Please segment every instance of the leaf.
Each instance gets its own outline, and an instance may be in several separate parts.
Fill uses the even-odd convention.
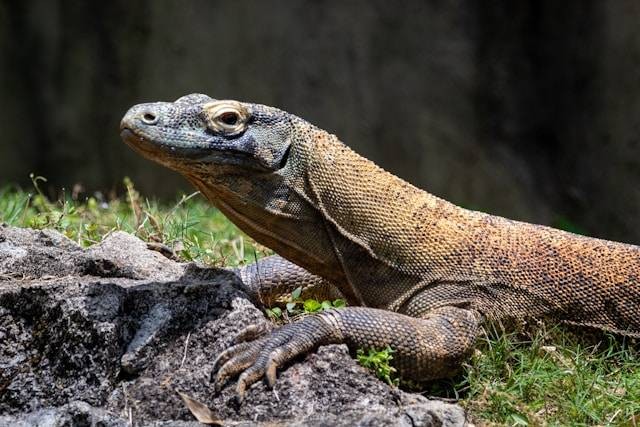
[[[322,309],[322,304],[317,301],[318,300],[312,299],[309,299],[305,300],[303,305],[305,312],[309,312],[311,313],[316,312]]]
[[[333,308],[333,306],[331,302],[327,300],[326,300],[322,302],[322,308],[323,310],[327,310]]]
[[[346,306],[346,304],[345,300],[341,299],[337,299],[333,301],[333,307],[336,308],[341,308]]]
[[[513,425],[522,425],[526,426],[529,425],[528,419],[524,416],[520,414],[516,413],[511,413],[511,417],[513,421]]]
[[[292,292],[291,296],[293,300],[299,299],[301,295],[302,289],[302,287],[298,287]]]
[[[282,310],[278,307],[272,307],[274,308],[267,309],[267,315],[270,317],[278,319],[282,316]]]
[[[286,308],[288,312],[293,313],[295,309],[297,303],[295,302],[289,302],[286,304]]]
[[[176,392],[182,399],[185,404],[189,410],[197,420],[199,423],[214,425],[223,426],[224,422],[217,417],[211,410],[211,409],[204,404],[179,391],[176,390]]]
[[[391,347],[387,346],[385,349],[378,351],[372,348],[369,349],[367,354],[363,348],[357,349],[356,355],[358,363],[364,367],[373,371],[378,378],[386,382],[390,385],[397,385],[399,382],[399,378],[391,378],[396,374],[396,369],[390,365],[390,362],[393,358],[392,354],[394,351]]]

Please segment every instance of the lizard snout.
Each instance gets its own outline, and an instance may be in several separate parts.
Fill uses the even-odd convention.
[[[124,142],[144,155],[148,153],[154,152],[159,148],[152,142],[156,139],[155,137],[158,130],[156,125],[159,125],[161,116],[161,108],[156,104],[139,104],[130,108],[125,114],[121,120],[120,125],[120,136]]]
[[[125,129],[129,129],[132,130],[141,126],[153,126],[159,123],[160,113],[151,105],[146,105],[142,104],[133,107],[129,109],[121,121],[120,126],[121,131]]]
[[[148,112],[144,112],[141,116],[141,119],[145,124],[150,125],[154,125],[158,123],[158,115],[155,113],[150,111],[146,111]]]

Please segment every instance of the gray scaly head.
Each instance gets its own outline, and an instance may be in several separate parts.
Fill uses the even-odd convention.
[[[253,238],[288,258],[316,271],[334,270],[334,251],[322,225],[323,221],[317,208],[311,203],[304,185],[307,171],[304,165],[315,139],[305,137],[309,133],[317,132],[328,135],[300,118],[273,107],[230,100],[216,100],[202,94],[190,94],[172,102],[139,103],[128,110],[121,122],[121,136],[126,143],[145,157],[181,173],[233,222]],[[313,257],[308,253],[324,255]]]
[[[267,171],[274,171],[284,166],[289,145],[291,129],[291,115],[278,109],[261,105],[228,100],[215,100],[204,94],[185,95],[174,102],[161,102],[138,104],[128,110],[121,122],[121,136],[126,143],[146,157],[183,173],[193,173],[194,164],[209,175],[226,172],[225,166]]]

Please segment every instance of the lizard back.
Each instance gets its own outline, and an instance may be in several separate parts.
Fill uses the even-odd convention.
[[[349,280],[361,295],[364,304],[392,309],[414,315],[442,306],[454,305],[472,308],[492,318],[550,316],[572,323],[594,327],[640,337],[640,247],[578,235],[544,226],[526,223],[461,208],[419,189],[384,170],[346,147],[334,137],[320,131],[315,138],[315,143],[305,162],[312,193],[328,223],[328,228]]]

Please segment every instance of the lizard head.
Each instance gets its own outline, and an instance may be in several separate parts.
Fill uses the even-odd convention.
[[[138,104],[129,109],[121,121],[121,137],[126,143],[145,157],[188,175],[195,175],[200,171],[209,177],[230,172],[237,173],[243,170],[254,172],[259,171],[267,172],[279,170],[286,162],[290,142],[291,126],[291,116],[285,112],[272,107],[229,100],[216,100],[202,94],[191,94],[180,98],[174,102],[161,102]]]
[[[201,94],[192,94],[180,98],[174,102],[159,102],[134,105],[121,120],[121,137],[126,143],[145,157],[182,174],[232,221],[253,238],[291,260],[297,259],[302,266],[327,276],[338,274],[331,242],[323,227],[322,217],[306,195],[304,159],[308,154],[313,138],[306,135],[320,131],[303,120],[284,111],[263,105],[226,100],[216,100]]]

